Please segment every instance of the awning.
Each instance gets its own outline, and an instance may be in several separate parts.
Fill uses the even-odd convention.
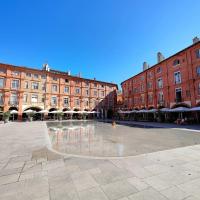
[[[170,112],[186,112],[191,111],[191,109],[184,107],[176,107],[178,108],[171,109]]]
[[[158,111],[157,109],[150,109],[152,110],[148,110],[145,112],[150,113],[154,113]]]
[[[194,107],[189,110],[191,111],[200,111],[200,107]]]
[[[10,114],[18,114],[18,111],[14,110],[11,110]]]
[[[76,111],[70,110],[66,110],[68,111],[64,111],[63,113],[68,114],[78,113]]]
[[[59,110],[55,110],[48,113],[56,114],[61,113],[63,112]]]
[[[148,111],[144,109],[141,110],[137,111],[137,113],[146,113]]]
[[[159,110],[162,112],[170,112],[171,109],[167,108],[163,108]]]
[[[44,113],[48,113],[48,111],[46,110],[42,110],[37,113],[39,113],[43,114]]]
[[[30,109],[23,112],[24,113],[35,113],[36,111]]]

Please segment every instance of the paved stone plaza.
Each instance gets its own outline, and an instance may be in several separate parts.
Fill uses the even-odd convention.
[[[122,158],[100,158],[98,159],[82,157],[65,156],[57,154],[48,149],[50,146],[50,141],[47,134],[46,122],[26,122],[24,123],[16,123],[0,124],[0,199],[5,200],[65,200],[155,200],[200,200],[200,145],[196,145],[165,150],[157,152],[142,154],[134,156]],[[195,131],[189,130],[187,134],[191,134]]]

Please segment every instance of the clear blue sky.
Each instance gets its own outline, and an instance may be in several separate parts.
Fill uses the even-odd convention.
[[[98,0],[0,0],[0,62],[33,67],[40,68],[46,60],[52,68],[65,71],[71,70],[72,74],[78,74],[80,71],[84,77],[91,78],[95,77],[100,80],[107,81],[112,81],[119,84],[124,80],[141,71],[143,61],[147,61],[151,65],[155,64],[156,60],[156,54],[159,50],[167,57],[191,44],[191,41],[194,36],[200,36],[200,0]]]

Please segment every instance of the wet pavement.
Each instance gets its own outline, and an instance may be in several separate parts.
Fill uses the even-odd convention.
[[[142,154],[136,156],[112,158],[104,158],[98,159],[65,155],[60,155],[52,151],[47,128],[45,122],[28,122],[26,123],[12,123],[0,125],[0,199],[5,200],[25,200],[29,199],[34,200],[200,200],[200,145],[195,145]],[[164,134],[170,134],[165,131],[171,132],[174,129],[155,129]],[[182,133],[190,135],[193,131],[186,133]],[[182,142],[186,145],[184,138]]]

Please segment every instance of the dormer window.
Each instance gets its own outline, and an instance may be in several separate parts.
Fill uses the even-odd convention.
[[[173,66],[179,65],[180,64],[180,60],[179,59],[176,59],[175,61],[174,59]]]

